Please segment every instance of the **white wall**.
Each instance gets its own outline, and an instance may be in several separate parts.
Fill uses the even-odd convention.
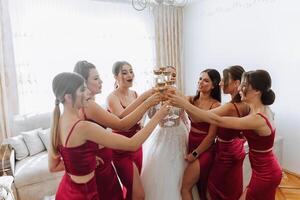
[[[199,73],[204,69],[210,67],[218,69],[221,72],[223,68],[231,65],[238,64],[243,66],[247,70],[262,68],[269,71],[273,80],[273,89],[276,94],[276,99],[272,107],[276,115],[277,134],[282,135],[284,139],[283,162],[283,167],[299,174],[300,174],[300,159],[297,155],[300,150],[300,109],[299,105],[300,99],[299,79],[300,65],[300,0],[255,0],[195,0],[184,9],[184,42],[185,92],[190,95],[195,93]]]

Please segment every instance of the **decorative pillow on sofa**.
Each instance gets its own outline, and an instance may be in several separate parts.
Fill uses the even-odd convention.
[[[38,134],[43,143],[47,150],[48,152],[50,141],[50,128],[46,129],[45,129],[38,131]]]
[[[30,131],[22,132],[20,133],[23,135],[25,143],[26,144],[29,151],[29,155],[31,156],[36,154],[45,150],[45,147],[42,142],[38,134],[38,132],[42,130],[40,127],[39,129],[35,129]]]
[[[29,155],[29,152],[25,143],[22,135],[18,135],[18,136],[11,137],[4,140],[3,143],[4,144],[10,144],[13,148],[15,150],[16,156],[16,160],[21,160],[25,158]]]

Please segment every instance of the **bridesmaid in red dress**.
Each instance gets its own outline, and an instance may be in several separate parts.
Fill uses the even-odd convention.
[[[113,160],[118,174],[123,185],[126,189],[126,195],[125,199],[131,200],[134,199],[144,199],[145,197],[144,190],[141,182],[140,175],[141,170],[142,166],[142,147],[135,152],[119,151],[113,151]],[[108,104],[109,111],[119,117],[122,118],[128,114],[127,108],[135,101],[137,97],[137,93],[134,91],[129,89],[132,85],[134,79],[134,75],[133,70],[131,66],[128,62],[123,61],[119,61],[114,63],[112,71],[116,80],[116,89],[109,95],[107,100]],[[113,130],[113,132],[118,134],[123,135],[129,138],[133,137],[140,128],[141,128],[139,123],[137,123],[126,131],[118,130]]]
[[[82,75],[86,82],[87,87],[91,93],[91,98],[88,102],[87,107],[81,110],[84,119],[95,122],[100,125],[104,128],[108,127],[114,129],[120,129],[125,130],[130,128],[140,120],[145,112],[152,106],[156,104],[160,101],[159,95],[156,95],[151,98],[147,98],[152,94],[152,89],[142,94],[131,106],[127,108],[131,113],[125,117],[121,119],[105,110],[100,105],[95,102],[95,95],[101,93],[102,81],[96,68],[93,64],[86,61],[80,61],[75,64],[74,72]],[[96,169],[96,177],[99,195],[101,200],[118,200],[123,199],[123,193],[116,173],[113,166],[112,161],[112,150],[99,145],[98,155],[96,156],[99,158],[100,162]]]
[[[65,174],[60,183],[56,195],[57,200],[99,200],[95,175],[96,163],[96,157],[99,144],[106,147],[123,150],[134,151],[139,148],[151,133],[161,119],[165,117],[168,112],[167,105],[162,107],[154,117],[149,122],[146,126],[131,138],[124,137],[115,134],[111,134],[100,126],[92,122],[82,120],[79,113],[80,109],[87,105],[87,101],[90,97],[89,92],[85,87],[84,80],[81,76],[75,73],[65,73],[57,74],[53,80],[52,86],[56,99],[51,128],[51,142],[48,160],[49,170],[53,172],[65,170]],[[64,109],[61,115],[59,105],[62,102]]]
[[[282,170],[272,150],[274,142],[275,133],[273,113],[269,107],[275,100],[275,94],[271,88],[271,78],[268,72],[264,70],[257,70],[253,71],[250,71],[243,74],[242,81],[239,92],[241,96],[241,100],[249,105],[250,109],[249,115],[240,118],[236,117],[221,117],[213,113],[202,110],[191,104],[182,97],[183,96],[169,94],[170,100],[174,105],[182,107],[192,113],[194,117],[200,121],[204,121],[221,127],[240,130],[243,130],[243,133],[247,140],[249,145],[249,157],[252,170],[252,175],[248,186],[240,198],[240,199],[253,200],[274,200],[275,198],[276,189],[280,183],[282,176]],[[233,183],[236,180],[232,180]]]
[[[215,147],[215,156],[212,168],[208,180],[208,192],[211,199],[234,200],[238,200],[243,192],[243,162],[245,157],[244,144],[245,140],[241,138],[241,130],[230,129],[226,128],[219,128],[217,135],[217,139]],[[223,71],[223,78],[220,83],[223,90],[223,93],[231,95],[231,101],[210,111],[221,116],[226,116],[241,117],[246,116],[249,112],[249,108],[246,103],[241,102],[241,97],[238,92],[238,88],[240,85],[242,76],[244,69],[240,66],[231,66],[224,70]],[[232,180],[236,180],[233,183]]]
[[[204,122],[195,122],[194,117],[187,112],[191,120],[191,129],[189,134],[188,143],[188,153],[187,158],[188,164],[184,172],[181,190],[182,200],[192,199],[192,189],[195,184],[197,184],[198,190],[199,195],[201,200],[206,200],[207,181],[210,169],[212,165],[213,159],[213,145],[217,131],[217,127],[208,123]],[[201,109],[208,110],[218,107],[220,105],[221,97],[220,89],[219,84],[221,78],[219,72],[213,69],[207,69],[202,71],[198,82],[198,88],[196,96],[192,98],[191,96],[189,99],[190,103]]]

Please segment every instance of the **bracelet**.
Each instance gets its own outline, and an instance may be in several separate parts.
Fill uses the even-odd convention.
[[[192,153],[193,157],[196,158],[198,157],[198,152],[194,150]]]

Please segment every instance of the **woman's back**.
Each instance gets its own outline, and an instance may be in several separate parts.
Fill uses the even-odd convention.
[[[86,141],[82,144],[78,135],[81,130],[77,130],[80,128],[76,128],[82,120],[77,120],[69,130],[68,135],[63,129],[62,133],[65,141],[63,145],[61,143],[59,146],[59,151],[61,155],[64,162],[66,172],[71,175],[80,176],[84,176],[89,174],[95,170],[96,166],[96,156],[98,148],[98,144],[90,141]]]

